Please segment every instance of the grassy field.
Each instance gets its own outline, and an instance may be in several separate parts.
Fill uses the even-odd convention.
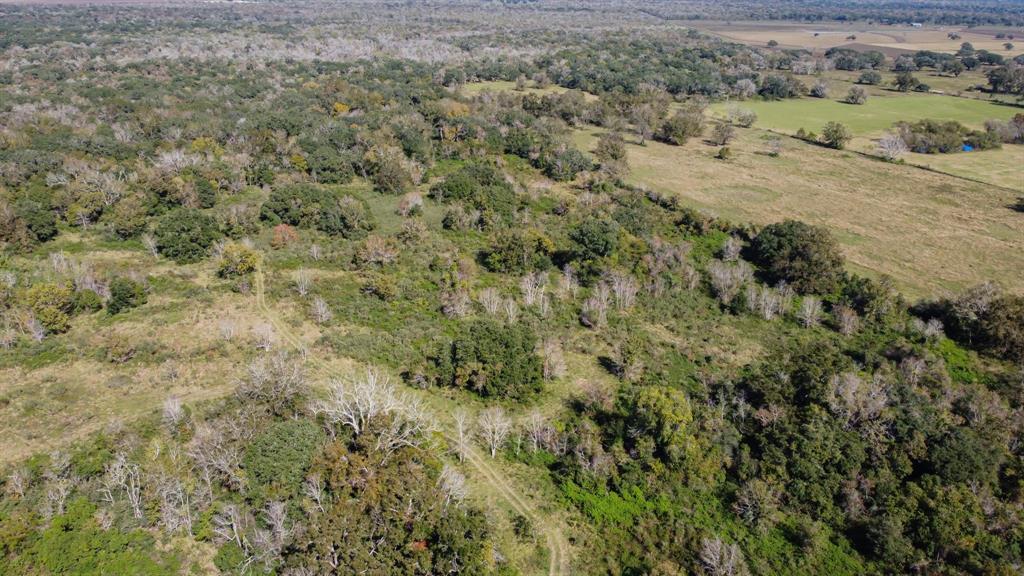
[[[827,121],[837,121],[846,125],[856,138],[847,146],[852,150],[869,153],[875,153],[875,140],[900,120],[911,121],[928,118],[943,120],[955,119],[972,128],[981,128],[987,119],[1008,119],[1022,110],[1018,107],[971,99],[929,94],[905,94],[875,89],[865,105],[848,105],[837,100],[845,91],[834,90],[833,98],[826,99],[806,98],[781,101],[745,101],[741,106],[755,111],[758,116],[757,126],[791,135],[801,128],[818,133]],[[1024,145],[1006,145],[1002,149],[977,152],[939,155],[909,154],[904,158],[908,163],[932,168],[953,174],[1017,190],[1024,191]],[[723,116],[732,104],[716,104],[710,109],[713,115]]]
[[[993,278],[1016,291],[1024,290],[1024,218],[1008,208],[1017,195],[1008,191],[902,165],[889,164],[848,152],[836,151],[786,138],[781,156],[773,158],[766,153],[765,132],[757,129],[742,130],[730,147],[736,154],[729,162],[714,158],[717,149],[695,139],[682,148],[649,141],[646,146],[629,145],[630,182],[669,194],[679,195],[686,203],[727,218],[764,224],[791,217],[826,226],[838,237],[852,270],[872,275],[887,274],[895,278],[899,286],[911,296],[931,296]],[[597,130],[577,131],[577,143],[585,149],[593,148]]]
[[[864,22],[840,23],[743,22],[716,23],[694,23],[697,28],[729,40],[762,47],[772,40],[778,42],[780,47],[821,51],[832,47],[854,44],[863,49],[877,49],[892,55],[896,53],[923,50],[942,52],[955,52],[963,42],[970,42],[976,48],[1011,55],[1020,53],[1019,37],[1014,51],[1007,51],[1004,46],[1007,40],[996,38],[996,33],[1008,31],[996,28],[939,27],[935,26],[912,27],[908,25],[883,25]],[[961,38],[955,39],[948,37],[952,33],[959,34]]]

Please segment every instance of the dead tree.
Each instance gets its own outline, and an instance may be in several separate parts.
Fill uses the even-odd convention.
[[[512,423],[501,407],[491,407],[481,412],[478,419],[480,434],[488,449],[492,458],[496,456],[497,451],[503,446],[512,430]]]

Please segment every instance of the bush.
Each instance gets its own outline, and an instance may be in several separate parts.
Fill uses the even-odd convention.
[[[755,238],[750,245],[751,258],[761,269],[767,281],[773,284],[783,280],[800,293],[829,294],[837,288],[843,276],[843,260],[835,240],[826,229],[791,220],[766,226]]]
[[[727,146],[722,146],[716,154],[716,158],[722,160],[726,160],[730,159],[733,155],[731,149]]]
[[[107,310],[109,315],[115,315],[123,311],[140,306],[146,303],[146,294],[145,287],[140,283],[126,277],[117,277],[110,283],[110,297],[107,304]]]
[[[89,289],[82,289],[75,292],[73,298],[73,313],[78,314],[91,313],[100,310],[103,306],[103,301],[100,295],[94,291]]]
[[[518,205],[518,200],[512,186],[505,180],[504,176],[493,164],[484,162],[473,162],[446,177],[444,181],[434,185],[430,192],[431,196],[441,202],[462,202],[471,207],[483,211],[489,211],[499,215],[506,221],[511,219]]]
[[[850,104],[859,105],[865,104],[868,98],[866,90],[859,86],[852,86],[850,89],[845,98],[845,102]]]
[[[249,443],[243,458],[243,467],[252,486],[264,489],[274,498],[290,497],[298,493],[307,471],[315,455],[325,439],[320,427],[315,422],[308,420],[289,420],[272,424]]]
[[[215,220],[199,210],[186,208],[180,208],[169,213],[162,218],[155,231],[157,247],[160,253],[180,264],[197,262],[205,257],[209,248],[220,235]]]
[[[690,137],[698,137],[703,133],[704,119],[703,111],[697,108],[692,107],[680,111],[665,121],[658,133],[658,138],[665,142],[677,145],[683,145]]]
[[[533,230],[522,231],[518,230],[510,230],[500,234],[489,251],[484,254],[483,263],[490,271],[519,275],[534,270],[546,269],[551,266],[551,256],[554,250],[554,243],[539,231]]]
[[[883,79],[880,73],[874,70],[869,70],[861,73],[857,80],[857,84],[876,85],[881,84]]]
[[[261,219],[276,225],[281,223],[302,228],[316,229],[329,234],[340,235],[346,238],[358,238],[375,228],[375,223],[367,207],[355,197],[338,193],[319,186],[303,184],[276,189],[263,205],[260,214]]]
[[[470,389],[485,397],[506,398],[520,400],[540,392],[543,385],[542,361],[534,352],[537,340],[533,332],[526,326],[519,324],[507,326],[490,319],[472,321],[464,325],[459,336],[441,348],[436,361],[439,382],[444,385]]]
[[[847,127],[839,122],[827,122],[823,129],[822,136],[822,142],[828,147],[841,150],[852,139],[852,135]]]
[[[218,267],[218,276],[225,278],[233,278],[246,275],[255,271],[259,263],[260,257],[259,253],[254,249],[239,243],[229,243],[224,249]]]
[[[736,131],[732,125],[724,123],[720,123],[715,126],[712,133],[711,142],[719,146],[727,144],[735,137]]]
[[[994,300],[980,320],[979,325],[980,345],[982,349],[1004,358],[1024,364],[1024,296],[1005,295]]]
[[[592,260],[602,258],[610,255],[617,249],[619,231],[618,226],[615,222],[603,219],[591,218],[576,226],[570,231],[569,236],[575,245],[574,256],[580,260]]]
[[[37,319],[48,332],[57,334],[65,332],[70,328],[70,315],[74,307],[73,293],[71,287],[65,284],[43,283],[34,285],[26,291],[25,299],[27,304]]]

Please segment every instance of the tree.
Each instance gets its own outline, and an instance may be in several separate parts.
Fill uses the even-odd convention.
[[[846,126],[838,122],[830,121],[822,128],[822,142],[828,147],[841,150],[852,139],[852,135]]]
[[[826,229],[791,220],[766,226],[751,242],[750,250],[752,259],[760,268],[769,283],[786,282],[795,290],[801,293],[829,294],[837,288],[843,275],[843,260],[835,240]]]
[[[711,142],[719,146],[722,146],[729,143],[735,136],[736,131],[731,124],[724,123],[720,123],[715,125],[712,133]]]
[[[846,96],[844,101],[849,104],[860,105],[865,104],[868,98],[866,90],[859,86],[852,86]]]
[[[687,108],[679,111],[664,122],[658,134],[659,139],[665,142],[677,145],[683,145],[690,137],[697,137],[702,134],[704,125],[704,114],[702,109],[696,106],[690,106]]]
[[[888,133],[880,139],[878,146],[879,152],[887,161],[894,161],[909,150],[902,137],[896,133]]]
[[[512,421],[505,413],[504,409],[499,406],[484,409],[480,414],[478,420],[478,426],[480,434],[486,445],[492,458],[496,456],[497,451],[503,446],[512,430]]]
[[[34,285],[25,292],[25,300],[35,319],[47,333],[64,333],[70,328],[70,315],[73,310],[74,302],[72,288],[68,284],[41,283]]]
[[[532,330],[521,324],[506,326],[490,318],[466,322],[456,338],[441,347],[435,359],[439,381],[446,385],[471,389],[483,396],[520,400],[539,392],[543,386],[543,364],[535,352],[537,340]]]
[[[828,84],[824,80],[818,79],[811,88],[809,93],[812,97],[821,98],[827,98],[830,92]]]
[[[218,276],[225,278],[234,278],[248,275],[256,270],[260,260],[260,255],[256,250],[244,244],[232,242],[223,248],[218,266]]]
[[[878,85],[883,81],[881,74],[874,70],[868,70],[861,73],[857,80],[857,84]]]
[[[220,235],[216,223],[213,218],[198,210],[187,208],[180,208],[169,213],[161,219],[155,231],[157,246],[160,253],[180,264],[197,262],[205,257],[209,248]]]
[[[123,311],[140,306],[146,303],[147,298],[145,286],[138,282],[128,277],[117,277],[109,285],[110,297],[107,303],[107,310],[109,315],[115,315]]]
[[[625,175],[628,170],[625,142],[620,133],[614,132],[607,132],[601,135],[594,151],[594,155],[600,163],[602,172],[606,173],[613,177]]]
[[[916,89],[920,83],[913,75],[910,71],[904,71],[897,74],[894,84],[899,91],[906,92]]]

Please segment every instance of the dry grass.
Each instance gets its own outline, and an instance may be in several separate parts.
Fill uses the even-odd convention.
[[[858,22],[847,24],[820,23],[810,24],[786,22],[750,22],[746,23],[716,23],[696,24],[702,30],[732,41],[763,47],[771,40],[778,42],[780,47],[821,51],[835,46],[854,45],[861,49],[875,48],[892,56],[899,53],[926,50],[941,52],[956,52],[963,42],[970,42],[977,49],[984,49],[1003,54],[1018,54],[1019,50],[1007,52],[1003,46],[1008,40],[995,38],[996,33],[1004,30],[988,29],[972,29],[956,26],[947,27],[927,26],[917,28],[906,25],[886,25]],[[959,34],[961,39],[949,39],[949,33]]]
[[[695,140],[681,148],[653,142],[645,146],[629,145],[630,181],[663,193],[679,195],[688,204],[740,222],[768,223],[791,217],[826,226],[838,237],[851,269],[872,275],[889,274],[911,296],[933,295],[993,279],[1018,292],[1024,289],[1024,219],[1007,207],[1016,199],[1012,192],[906,166],[888,164],[848,152],[834,151],[787,138],[780,158],[766,155],[765,131],[741,129],[739,138],[730,145],[736,156],[727,162],[713,158],[717,149]],[[577,132],[578,145],[590,150],[596,138],[595,130]]]

